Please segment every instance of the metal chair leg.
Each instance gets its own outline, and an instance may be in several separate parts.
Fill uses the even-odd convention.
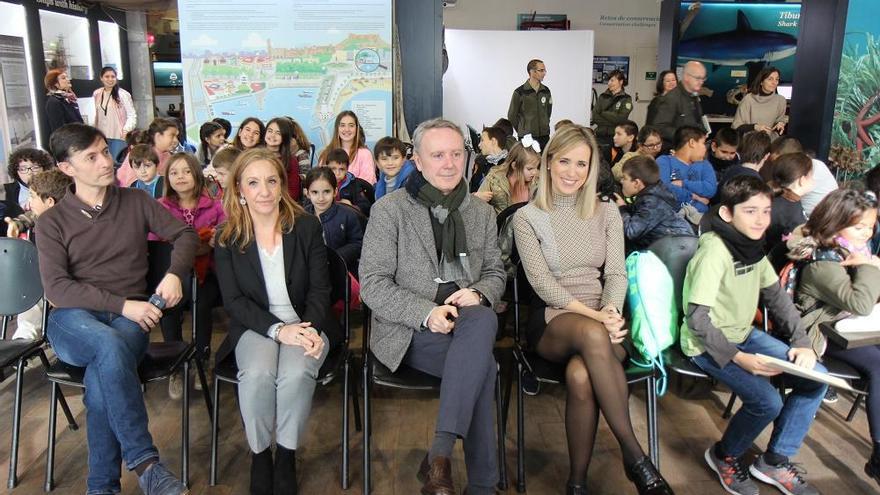
[[[497,421],[499,476],[498,490],[506,491],[508,486],[506,463],[505,440],[505,429],[501,388],[501,381],[500,366],[496,364],[497,370],[496,374],[495,393],[496,411]]]
[[[648,433],[649,455],[654,466],[659,470],[659,438],[657,412],[656,377],[650,377],[646,382],[646,403],[647,415]]]
[[[369,495],[371,492],[371,473],[370,466],[371,462],[370,453],[371,444],[370,440],[371,432],[370,403],[370,381],[369,358],[364,355],[363,378],[363,419],[364,423],[363,458],[363,495]]]
[[[351,387],[352,411],[354,414],[354,423],[356,431],[360,432],[363,431],[361,416],[361,411],[359,405],[358,397],[357,374],[356,367],[352,366],[350,371],[351,375]]]
[[[189,361],[185,360],[182,367],[183,381],[182,413],[181,424],[181,481],[188,487],[190,486],[189,475],[189,407],[190,403],[188,374],[189,376]]]
[[[58,383],[52,382],[50,396],[49,421],[47,451],[47,458],[44,489],[47,492],[51,492],[54,487],[54,470],[55,442],[57,411],[58,396],[60,391]]]
[[[342,436],[341,440],[342,448],[342,458],[341,485],[343,490],[349,489],[349,388],[351,387],[350,378],[350,358],[346,357],[344,364],[343,392],[342,403],[343,401],[342,427]]]
[[[861,394],[856,394],[853,404],[851,408],[846,417],[846,422],[851,422],[859,408],[865,397],[865,395]]]
[[[220,380],[215,376],[213,387],[213,405],[211,418],[212,418],[210,465],[209,486],[216,486],[217,479],[218,445],[219,417],[219,388]]]
[[[197,353],[194,359],[196,367],[198,378],[202,387],[202,394],[205,402],[209,417],[212,417],[213,411],[212,400],[210,394],[203,362]]]
[[[525,456],[524,447],[524,404],[522,386],[522,378],[523,370],[522,363],[518,361],[517,364],[517,453],[517,492],[523,493],[526,489],[524,460]]]
[[[62,392],[59,387],[57,391],[57,398],[68,423],[68,428],[72,431],[78,430],[78,425],[70,409]],[[48,359],[43,350],[41,349],[38,355],[46,371],[50,366]]]
[[[15,391],[13,411],[13,426],[11,446],[7,487],[11,490],[17,485],[17,474],[18,450],[20,439],[20,427],[21,419],[23,379],[25,364],[25,358],[18,359],[16,370],[16,376]]]
[[[722,415],[722,419],[729,419],[732,414],[732,410],[735,404],[736,398],[736,394],[732,392],[729,401]]]

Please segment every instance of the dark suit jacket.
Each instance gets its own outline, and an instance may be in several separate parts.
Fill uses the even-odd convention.
[[[302,321],[311,322],[313,327],[328,337],[331,347],[342,340],[337,320],[331,315],[330,298],[331,290],[325,245],[322,236],[322,228],[317,218],[306,214],[296,218],[292,232],[282,234],[282,246],[284,257],[284,266],[288,292],[292,305]],[[216,270],[225,308],[229,317],[228,336],[217,352],[216,361],[220,362],[233,351],[240,337],[249,329],[264,336],[271,325],[282,321],[269,312],[269,302],[257,244],[253,241],[242,253],[237,246],[229,245],[221,247],[218,243],[214,250]]]
[[[698,97],[691,96],[680,83],[676,88],[664,96],[656,98],[650,105],[654,105],[645,124],[657,128],[666,143],[671,144],[677,129],[683,126],[692,126],[703,129],[702,118],[703,114]]]
[[[5,199],[3,203],[5,206],[5,211],[3,216],[13,218],[23,213],[23,211],[18,202],[18,198],[21,186],[16,179],[11,182],[3,185],[5,190]],[[5,224],[2,225],[3,234],[5,237]]]

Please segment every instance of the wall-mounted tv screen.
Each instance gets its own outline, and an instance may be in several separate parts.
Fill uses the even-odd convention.
[[[678,47],[678,67],[691,60],[701,61],[706,67],[708,77],[703,86],[712,92],[712,96],[702,97],[704,113],[733,115],[736,108],[735,103],[740,100],[744,90],[753,78],[765,67],[772,66],[780,69],[781,85],[792,84],[799,28],[801,5],[790,3],[761,3],[701,2],[698,12],[681,36]],[[681,20],[691,13],[692,2],[681,2]]]
[[[181,62],[153,62],[154,86],[158,88],[166,88],[181,87],[183,82],[182,79],[183,72]]]

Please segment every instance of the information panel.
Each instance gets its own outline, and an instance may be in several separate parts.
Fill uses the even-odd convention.
[[[219,117],[231,121],[234,133],[242,119],[253,116],[265,122],[277,116],[287,116],[297,120],[319,152],[332,138],[334,118],[341,110],[353,110],[358,115],[369,144],[392,132],[392,0],[272,0],[233,3],[223,0],[179,0],[184,101],[189,139],[198,143],[198,128],[203,122]]]

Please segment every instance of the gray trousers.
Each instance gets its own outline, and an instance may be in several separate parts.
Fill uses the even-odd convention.
[[[451,433],[463,439],[463,444],[469,485],[480,487],[494,487],[498,480],[498,466],[494,402],[494,390],[497,373],[493,350],[497,328],[497,316],[490,308],[482,306],[460,308],[453,332],[445,335],[428,331],[415,332],[404,361],[408,366],[441,378],[440,401],[435,431]]]
[[[255,453],[262,452],[271,446],[274,432],[278,444],[290,450],[296,449],[304,435],[319,371],[329,351],[329,343],[326,335],[321,334],[324,341],[323,352],[319,359],[305,356],[303,347],[280,344],[251,330],[244,333],[236,345],[235,353],[238,369],[240,407],[249,447]]]

